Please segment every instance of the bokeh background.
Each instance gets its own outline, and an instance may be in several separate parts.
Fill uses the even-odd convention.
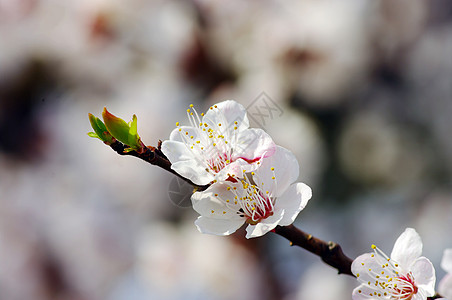
[[[171,174],[131,157],[121,157],[99,141],[85,135],[90,130],[88,112],[100,116],[103,106],[128,121],[135,112],[142,140],[149,146],[168,137],[176,122],[188,123],[184,112],[192,102],[199,112],[222,100],[235,99],[249,109],[256,126],[264,127],[279,144],[292,150],[300,161],[300,180],[312,186],[314,196],[295,224],[318,238],[339,242],[351,258],[368,251],[373,242],[389,254],[397,237],[407,227],[415,227],[424,241],[424,254],[434,262],[439,280],[444,274],[439,265],[444,247],[452,247],[452,2],[446,0],[302,1],[202,0],[0,0],[0,300],[54,300],[235,299],[334,300],[349,299],[357,281],[321,263],[317,257],[271,233],[261,238],[245,241],[243,230],[229,237],[204,236],[195,229],[196,212],[174,198],[178,186]],[[258,108],[265,117],[255,114]]]

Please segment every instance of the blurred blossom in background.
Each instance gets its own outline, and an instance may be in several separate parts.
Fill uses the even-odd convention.
[[[287,240],[270,233],[261,238],[246,241],[242,230],[229,237],[202,235],[195,229],[196,212],[170,198],[172,175],[132,157],[120,157],[102,143],[85,135],[90,129],[88,112],[99,116],[104,106],[127,121],[137,113],[139,134],[147,145],[156,145],[159,139],[166,139],[177,121],[187,125],[185,111],[191,102],[200,112],[217,102],[232,98],[247,107],[254,127],[263,127],[277,143],[292,150],[301,163],[300,180],[313,187],[313,199],[294,223],[315,236],[340,243],[351,258],[368,251],[372,242],[388,252],[404,227],[415,227],[424,242],[424,254],[433,261],[440,279],[445,273],[439,266],[443,249],[452,247],[452,136],[452,2],[446,0],[308,1],[128,0],[0,0],[0,298],[6,300],[51,299],[86,300],[203,299],[326,300],[349,299],[356,282],[352,277],[336,275],[336,271],[302,249],[289,247]]]

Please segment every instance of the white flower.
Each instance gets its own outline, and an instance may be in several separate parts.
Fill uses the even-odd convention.
[[[201,215],[195,223],[200,232],[218,235],[227,235],[233,233],[246,222],[248,224],[246,237],[249,238],[261,236],[275,228],[277,225],[286,226],[292,224],[298,214],[306,205],[312,194],[310,187],[303,183],[292,183],[298,178],[299,168],[297,160],[290,151],[277,145],[273,156],[262,159],[259,163],[260,167],[253,172],[245,174],[242,178],[233,177],[226,181],[215,183],[203,192],[196,192],[191,197],[194,209]],[[241,172],[246,173],[245,168]]]
[[[446,274],[439,284],[438,289],[439,294],[447,298],[448,299],[452,299],[452,248],[450,249],[446,249],[444,252],[443,257],[441,263],[441,267],[449,274]]]
[[[257,163],[262,157],[271,156],[274,152],[275,145],[269,135],[260,129],[250,129],[246,111],[243,106],[231,99],[212,106],[205,114],[198,115],[192,104],[187,111],[191,126],[181,126],[177,123],[178,128],[172,131],[170,139],[162,143],[162,150],[172,164],[171,168],[184,177],[190,179],[193,183],[201,185],[209,184],[215,180],[222,181],[232,175],[236,176],[240,175],[241,167],[250,164],[254,169],[258,167]]]
[[[434,295],[435,275],[435,271],[431,262],[425,257],[421,257],[422,249],[422,242],[420,237],[416,231],[411,228],[407,228],[400,236],[397,240],[392,251],[390,258],[374,245],[372,245],[373,253],[367,253],[360,256],[353,261],[352,266],[352,272],[362,284],[353,290],[353,300],[374,299],[388,299],[421,300]]]

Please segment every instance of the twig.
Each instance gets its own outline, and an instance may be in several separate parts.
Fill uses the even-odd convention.
[[[320,257],[325,263],[337,269],[339,274],[346,274],[352,276],[354,276],[351,270],[352,259],[348,257],[344,254],[340,245],[333,242],[326,242],[304,232],[293,225],[287,226],[277,226],[274,231],[275,233],[284,237],[290,241],[292,245],[297,245]]]

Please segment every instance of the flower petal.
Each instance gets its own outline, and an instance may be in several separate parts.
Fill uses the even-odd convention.
[[[192,152],[188,151],[185,144],[181,142],[175,141],[167,141],[169,140],[163,142],[161,147],[162,151],[172,163],[171,168],[179,174],[184,177],[190,179],[194,183],[200,185],[204,185],[209,183],[215,178],[212,174],[206,171],[206,167],[205,162],[194,156]]]
[[[241,131],[249,128],[249,122],[248,118],[246,114],[246,109],[242,105],[237,102],[233,100],[226,100],[216,104],[207,110],[204,116],[202,121],[212,127],[216,127],[220,123],[224,125],[230,125],[233,130],[234,125],[238,127],[237,131]],[[234,123],[237,122],[237,124]]]
[[[285,226],[292,224],[301,210],[305,207],[312,196],[312,191],[310,187],[303,183],[297,183],[291,185],[281,197],[277,198],[275,205],[276,208],[284,208],[284,213],[283,217],[278,225]]]
[[[234,151],[233,156],[234,159],[241,158],[249,162],[254,161],[260,160],[260,158],[264,156],[267,157],[273,155],[276,149],[275,148],[276,146],[271,137],[264,131],[261,129],[252,128],[238,133],[236,139],[231,140],[232,146]]]
[[[440,294],[448,299],[452,299],[452,274],[449,273],[448,275],[447,273],[439,283],[438,288],[439,295]]]
[[[176,128],[170,133],[170,138],[168,138],[172,141],[177,141],[181,142],[186,143],[186,141],[191,140],[190,136],[193,136],[193,140],[196,140],[203,136],[203,135],[200,129],[194,127],[188,126],[180,126]]]
[[[275,211],[273,215],[268,217],[267,218],[262,220],[258,223],[255,225],[248,225],[246,229],[247,234],[246,235],[247,239],[261,236],[267,233],[275,228],[279,223],[283,216],[283,212],[284,211],[280,210],[279,211]]]
[[[191,198],[194,210],[198,212],[202,216],[214,219],[230,219],[239,220],[243,223],[244,219],[238,215],[240,207],[238,204],[234,204],[234,196],[236,195],[229,190],[227,190],[228,184],[224,183],[217,183],[210,186],[209,188],[202,192],[197,192],[192,195]]]
[[[415,260],[421,256],[422,252],[422,242],[420,237],[418,233],[412,228],[407,228],[399,237],[395,243],[394,247],[391,254],[391,258],[400,264],[401,268],[406,272],[409,268],[411,264],[415,262]]]
[[[245,223],[241,220],[229,219],[216,219],[200,216],[195,222],[196,227],[201,233],[219,235],[228,235],[233,233]]]
[[[434,267],[430,261],[430,260],[425,257],[419,257],[414,263],[411,267],[411,271],[413,275],[416,285],[426,293],[424,294],[428,297],[435,295],[435,282],[436,280]]]
[[[445,249],[444,252],[441,263],[441,267],[448,273],[452,274],[452,248],[450,249]]]
[[[270,191],[272,197],[280,197],[292,183],[295,182],[299,174],[299,165],[297,160],[293,154],[288,150],[280,146],[276,146],[275,152],[272,156],[264,158],[261,163],[261,165],[256,171],[256,176],[253,176],[255,182],[259,183],[259,186],[263,185],[262,189]]]
[[[374,294],[376,291],[378,295],[378,293],[377,291],[373,289],[369,286],[365,284],[361,284],[361,285],[354,289],[352,295],[352,299],[355,300],[363,300],[374,299]]]
[[[375,274],[380,274],[380,272],[383,276],[386,272],[385,268],[381,267],[387,262],[382,256],[374,253],[366,253],[357,257],[352,263],[351,269],[352,273],[356,276],[358,280],[362,283],[375,282]]]

